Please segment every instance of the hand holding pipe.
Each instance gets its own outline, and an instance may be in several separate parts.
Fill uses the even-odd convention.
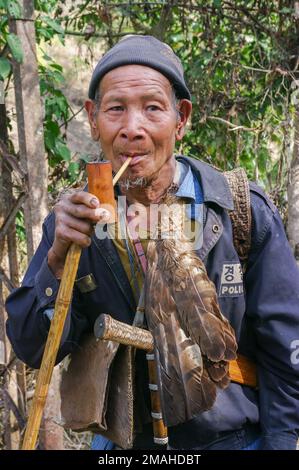
[[[74,283],[78,268],[81,253],[81,249],[77,244],[72,244],[69,249],[66,257],[65,264],[58,293],[55,304],[54,314],[49,331],[46,343],[41,365],[38,375],[35,391],[22,446],[22,450],[34,450],[39,432],[42,416],[56,359],[66,318],[71,300]],[[129,165],[131,158],[127,158],[117,174],[112,181],[112,167],[110,162],[106,162],[92,163],[87,165],[89,176],[89,191],[93,193],[100,201],[115,207],[113,187]]]

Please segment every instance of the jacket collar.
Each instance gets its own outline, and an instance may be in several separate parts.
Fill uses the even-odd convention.
[[[189,165],[192,169],[199,177],[203,192],[203,196],[204,202],[213,202],[225,209],[230,210],[234,209],[233,197],[226,179],[223,173],[206,163],[190,157],[179,155],[175,159]]]

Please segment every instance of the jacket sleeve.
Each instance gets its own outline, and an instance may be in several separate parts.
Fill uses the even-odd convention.
[[[37,250],[30,263],[21,286],[13,291],[6,300],[6,308],[8,316],[6,327],[8,337],[17,356],[32,368],[39,368],[50,324],[54,311],[54,306],[59,287],[59,282],[52,273],[47,262],[48,251],[52,244],[55,224],[53,212],[44,221],[42,239]],[[57,358],[57,364],[77,346],[82,333],[88,328],[88,322],[85,316],[79,313],[80,308],[74,308],[73,304],[80,305],[79,300],[75,299],[76,293],[74,293],[72,305],[67,317]]]
[[[299,425],[299,271],[285,234],[284,228],[277,210],[260,190],[252,193],[253,231],[252,251],[249,257],[247,273],[245,277],[247,314],[252,324],[255,342],[255,353],[258,372],[260,415],[260,421],[262,429],[262,437],[260,446],[261,450],[279,450],[296,449]]]

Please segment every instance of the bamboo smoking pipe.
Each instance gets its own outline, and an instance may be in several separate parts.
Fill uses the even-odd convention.
[[[64,268],[59,289],[55,303],[54,314],[50,327],[43,355],[41,366],[39,370],[35,391],[23,441],[22,450],[34,450],[38,436],[43,412],[56,359],[66,318],[71,300],[74,283],[78,268],[81,252],[81,247],[73,243],[70,247],[67,254]],[[132,158],[128,157],[112,181],[112,167],[110,162],[91,163],[89,169],[89,192],[97,196],[99,200],[105,204],[109,204],[115,208],[115,204],[113,191],[113,187],[117,182],[127,168]],[[116,215],[112,215],[112,220]],[[95,192],[93,193],[90,188]]]
[[[152,333],[145,329],[129,325],[114,319],[109,314],[100,314],[94,325],[94,333],[97,339],[112,341],[146,351],[146,357],[148,365],[149,377],[149,384],[151,403],[151,414],[153,421],[154,443],[165,446],[168,442],[168,430],[164,423],[162,415],[162,409],[158,385],[158,378],[154,352],[154,339]]]

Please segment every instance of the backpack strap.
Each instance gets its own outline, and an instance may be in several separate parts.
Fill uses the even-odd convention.
[[[233,170],[224,172],[224,175],[228,183],[233,196],[234,206],[234,210],[228,211],[231,219],[233,234],[233,242],[245,272],[251,244],[251,226],[252,222],[250,198],[250,192],[249,183],[246,172],[243,168],[237,168]]]

